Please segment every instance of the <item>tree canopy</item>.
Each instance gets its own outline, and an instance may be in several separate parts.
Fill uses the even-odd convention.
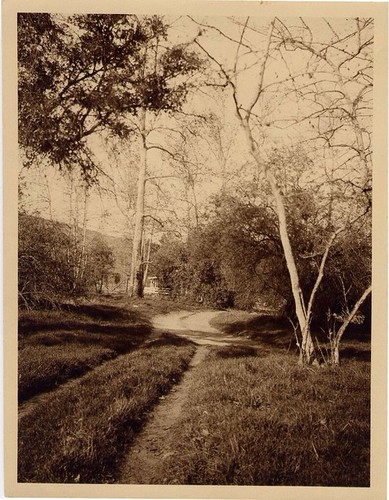
[[[86,139],[95,132],[107,129],[120,136],[133,132],[133,127],[127,120],[128,114],[135,114],[139,108],[171,112],[180,108],[188,90],[185,80],[172,85],[176,77],[190,74],[199,64],[199,58],[184,45],[170,46],[166,43],[168,26],[162,18],[156,16],[142,17],[126,15],[77,15],[69,16],[19,13],[18,18],[19,108],[19,143],[30,159],[35,155],[43,155],[60,168],[78,166],[86,178],[91,178],[95,174],[93,154]],[[156,58],[156,52],[161,43],[160,57]]]

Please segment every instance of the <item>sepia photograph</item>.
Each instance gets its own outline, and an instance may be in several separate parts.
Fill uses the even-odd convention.
[[[143,10],[127,3],[122,10],[70,9],[64,2],[52,2],[49,9],[28,7],[27,2],[8,11],[14,29],[15,101],[15,157],[5,154],[4,175],[13,175],[14,244],[3,254],[14,262],[15,292],[8,296],[15,317],[4,330],[14,367],[4,396],[13,400],[12,485],[21,497],[45,490],[44,496],[93,496],[90,486],[121,487],[103,490],[106,496],[160,497],[195,497],[197,489],[138,490],[136,485],[169,487],[256,487],[249,490],[201,491],[200,498],[256,498],[281,486],[299,487],[281,498],[302,498],[302,492],[348,492],[356,499],[385,498],[386,364],[386,222],[377,222],[377,211],[386,214],[386,95],[378,102],[376,88],[386,91],[386,5],[350,4],[345,14],[330,8],[322,16],[299,5],[222,2],[207,11],[208,2]],[[379,493],[374,459],[377,454],[381,480]]]

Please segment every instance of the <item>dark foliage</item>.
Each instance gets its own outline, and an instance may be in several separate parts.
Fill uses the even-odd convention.
[[[171,289],[173,296],[187,297],[221,308],[236,307],[249,310],[259,308],[278,310],[285,316],[294,317],[294,303],[288,273],[278,232],[278,225],[274,211],[271,206],[227,196],[214,198],[212,216],[206,225],[191,232],[186,242],[168,239],[163,239],[155,257],[156,272],[165,286]],[[363,225],[352,226],[339,235],[331,249],[325,268],[324,275],[314,306],[313,322],[317,328],[327,326],[328,315],[340,319],[349,311],[371,279],[371,244],[367,218]],[[317,277],[321,257],[330,233],[319,224],[315,199],[310,192],[297,187],[287,204],[290,223],[289,231],[292,247],[299,272],[302,291],[307,302]],[[354,321],[362,321],[368,328],[370,315],[370,302],[366,301],[360,316]]]
[[[28,156],[27,164],[31,163],[36,155],[43,155],[60,168],[72,168],[77,165],[86,180],[90,182],[95,178],[96,172],[93,155],[87,146],[87,137],[99,130],[106,129],[122,137],[132,133],[125,114],[135,114],[139,108],[161,111],[174,112],[182,106],[190,85],[183,82],[174,83],[177,76],[190,76],[200,65],[200,59],[185,46],[173,47],[165,50],[152,66],[147,62],[147,53],[156,51],[161,40],[166,40],[167,27],[162,18],[156,16],[104,15],[96,14],[65,16],[37,13],[20,13],[18,17],[19,109],[19,143]]]
[[[89,293],[94,289],[101,293],[103,285],[113,267],[114,261],[113,250],[101,236],[95,236],[88,245],[76,237],[68,225],[20,212],[18,230],[19,235],[18,250],[18,268],[19,302],[21,307],[33,308],[56,307],[66,299],[72,299]]]

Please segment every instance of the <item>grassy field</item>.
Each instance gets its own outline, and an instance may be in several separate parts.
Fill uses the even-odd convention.
[[[117,298],[100,298],[99,302],[80,305],[68,305],[61,310],[41,311],[21,311],[19,318],[19,354],[18,361],[19,383],[19,402],[22,402],[37,394],[54,388],[70,379],[81,375],[104,362],[121,354],[129,352],[141,344],[152,335],[150,319],[153,315],[165,313],[182,308],[180,304],[159,298],[139,300],[140,299]]]
[[[49,393],[45,400],[45,404],[34,407],[31,412],[19,420],[19,445],[18,482],[70,482],[99,483],[114,482],[116,467],[122,453],[144,421],[148,412],[161,396],[167,393],[173,384],[177,382],[182,372],[189,362],[194,352],[194,346],[186,341],[167,335],[155,339],[149,344],[106,363],[87,374],[69,388],[66,384],[59,390]]]
[[[99,302],[66,307],[58,311],[22,311],[19,316],[19,402],[23,402],[23,409],[28,408],[30,398],[37,394],[41,399],[26,412],[22,411],[19,421],[18,479],[22,482],[114,482],[116,466],[121,454],[143,423],[150,409],[177,381],[189,362],[195,350],[193,344],[172,335],[152,331],[150,319],[154,314],[168,312],[180,306],[164,300],[129,301],[125,299],[104,299]]]
[[[167,483],[179,484],[240,485],[286,485],[369,486],[370,400],[370,367],[368,362],[348,361],[340,368],[307,369],[298,367],[294,356],[280,353],[254,357],[249,349],[214,348],[213,352],[205,362],[182,419],[173,431],[176,445],[162,475]]]
[[[196,382],[173,433],[175,450],[167,461],[159,483],[183,484],[369,486],[370,408],[370,347],[367,336],[351,333],[344,343],[341,367],[299,368],[290,326],[283,319],[237,311],[227,311],[219,314],[211,323],[226,332],[251,338],[250,344],[221,348],[211,347],[207,359],[196,368]],[[21,405],[19,425],[18,482],[115,483],[118,479],[121,463],[136,433],[142,428],[150,411],[181,377],[195,351],[195,346],[188,341],[165,332],[153,331],[150,319],[155,315],[181,309],[194,310],[199,308],[155,298],[136,300],[103,298],[93,303],[67,307],[60,311],[21,312],[19,319],[19,398]]]
[[[19,316],[19,352],[18,361],[19,383],[19,402],[23,402],[30,397],[58,386],[68,380],[83,374],[107,360],[130,351],[150,337],[152,331],[149,319],[138,311],[113,305],[101,304],[88,304],[90,305],[68,306],[60,311],[23,311]]]

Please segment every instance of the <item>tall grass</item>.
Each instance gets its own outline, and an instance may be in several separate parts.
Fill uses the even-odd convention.
[[[298,367],[293,356],[274,354],[266,357],[248,356],[236,358],[229,357],[223,348],[214,352],[204,364],[181,420],[174,430],[175,446],[163,472],[164,482],[177,484],[284,485],[369,486],[370,403],[369,363],[348,361],[340,368],[307,369]]]
[[[149,345],[116,358],[95,369],[81,378],[70,388],[65,386],[47,395],[47,403],[36,407],[19,420],[18,482],[58,482],[103,483],[115,481],[115,472],[123,451],[144,421],[150,408],[157,402],[159,397],[167,392],[179,378],[194,352],[194,346],[186,341],[167,336],[158,339]]]

